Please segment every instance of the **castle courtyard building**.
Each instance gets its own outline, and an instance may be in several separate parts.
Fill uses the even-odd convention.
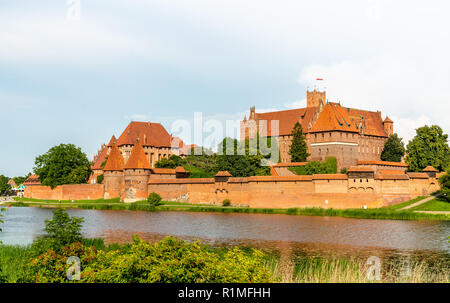
[[[254,106],[250,108],[250,115],[240,122],[240,140],[255,138],[258,131],[261,137],[277,137],[279,146],[281,162],[285,163],[290,162],[289,150],[292,140],[292,130],[296,122],[300,123],[304,132],[310,155],[307,161],[322,161],[329,157],[336,157],[339,169],[357,165],[358,161],[379,161],[385,143],[390,135],[394,132],[392,120],[387,117],[383,120],[380,110],[376,112],[345,107],[338,103],[327,102],[326,91],[307,91],[307,108],[261,113],[256,113]],[[278,124],[278,130],[272,128]]]

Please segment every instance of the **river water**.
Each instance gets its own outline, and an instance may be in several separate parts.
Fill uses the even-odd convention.
[[[412,221],[356,219],[333,217],[318,217],[265,214],[257,214],[174,212],[115,211],[107,210],[92,210],[68,209],[70,215],[84,218],[83,231],[85,237],[103,237],[106,243],[131,241],[133,234],[137,234],[147,240],[158,240],[169,234],[189,241],[197,239],[205,243],[216,245],[236,245],[287,250],[296,254],[370,255],[413,254],[445,256],[446,260],[450,255],[450,246],[447,238],[450,234],[450,221]],[[44,220],[52,218],[52,210],[32,207],[13,207],[4,212],[2,228],[0,239],[4,244],[28,245],[37,237],[44,234]]]

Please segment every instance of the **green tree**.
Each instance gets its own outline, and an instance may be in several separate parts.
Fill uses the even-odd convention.
[[[152,206],[157,206],[161,205],[161,201],[162,199],[160,195],[154,192],[153,192],[151,193],[150,193],[147,199],[147,202]]]
[[[13,179],[18,186],[21,184],[23,184],[27,178],[32,174],[30,173],[29,173],[25,176],[19,176],[13,177]]]
[[[11,192],[11,185],[8,184],[9,178],[3,175],[0,175],[0,196],[5,196],[10,194]]]
[[[104,174],[100,174],[102,175],[98,175],[97,178],[97,183],[100,184],[103,182],[104,178]]]
[[[381,154],[381,160],[383,161],[396,162],[400,162],[405,152],[405,148],[401,138],[396,134],[394,134],[389,137],[384,146],[384,148]]]
[[[237,177],[247,177],[253,175],[254,170],[245,154],[244,146],[236,139],[228,138],[224,138],[222,142],[218,145],[218,154],[216,157],[216,171],[228,171],[232,176]]]
[[[175,168],[177,166],[174,161],[170,160],[166,158],[163,158],[161,159],[155,163],[155,167],[158,168]]]
[[[291,162],[305,162],[310,154],[308,152],[306,140],[303,131],[301,124],[297,121],[292,131],[292,142],[290,147],[289,154],[291,157]]]
[[[86,183],[91,173],[91,167],[88,159],[85,153],[82,152],[81,149],[72,144],[62,144],[53,147],[46,153],[37,157],[36,156],[34,171],[38,176],[42,184],[53,187],[64,184],[75,184]]]
[[[448,169],[447,173],[440,177],[439,180],[441,187],[442,198],[450,202],[450,169]]]
[[[53,218],[50,220],[45,220],[45,230],[47,234],[48,239],[51,241],[53,248],[58,249],[76,242],[80,242],[82,240],[81,231],[82,225],[84,218],[70,217],[65,209],[61,208],[56,208],[58,209],[53,210]]]
[[[406,161],[409,166],[408,171],[421,171],[428,166],[432,166],[440,171],[443,171],[447,169],[450,163],[450,149],[448,143],[448,135],[443,133],[442,128],[436,125],[430,126],[426,126],[416,129],[416,136],[407,144],[407,156]]]

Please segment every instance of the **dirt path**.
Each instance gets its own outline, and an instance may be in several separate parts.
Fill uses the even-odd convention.
[[[432,200],[439,196],[440,195],[435,195],[437,196],[431,196],[414,203],[400,209],[397,210],[400,211],[410,209],[419,205],[423,204]]]

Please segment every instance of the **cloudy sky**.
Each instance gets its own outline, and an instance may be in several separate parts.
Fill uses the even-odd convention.
[[[252,104],[260,111],[305,107],[306,87],[314,87],[317,76],[324,79],[328,100],[341,102],[344,106],[380,111],[395,120],[395,130],[407,141],[413,136],[417,127],[427,124],[439,124],[446,133],[450,133],[450,21],[448,17],[450,6],[447,1],[394,1],[368,0],[348,1],[226,0],[51,0],[46,1],[0,0],[0,119],[2,127],[0,134],[0,173],[10,176],[23,175],[32,170],[34,158],[56,144],[71,143],[78,145],[91,157],[101,144],[108,141],[112,134],[119,135],[131,120],[160,122],[175,135],[174,122],[180,120],[193,121],[194,112],[201,112],[204,119],[242,119]]]

